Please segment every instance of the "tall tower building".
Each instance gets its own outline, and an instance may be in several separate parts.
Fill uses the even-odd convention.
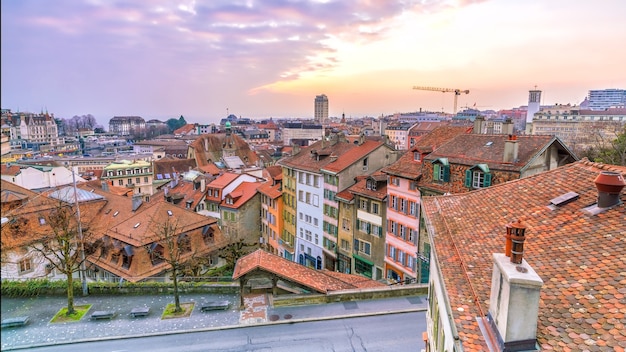
[[[526,118],[525,128],[526,134],[532,134],[532,123],[534,115],[540,110],[541,92],[540,90],[529,90],[529,98],[527,111]]]
[[[315,121],[319,123],[323,123],[328,117],[328,99],[326,95],[322,94],[323,95],[317,95],[315,99],[314,106],[314,115]]]

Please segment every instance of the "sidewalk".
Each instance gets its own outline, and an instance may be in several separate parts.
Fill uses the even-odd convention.
[[[215,294],[181,294],[181,302],[197,302],[190,317],[161,320],[161,315],[166,305],[174,301],[173,295],[127,296],[97,296],[75,297],[75,305],[92,304],[90,311],[79,322],[50,324],[50,320],[67,302],[65,297],[11,298],[1,298],[1,307],[2,319],[28,315],[30,319],[27,326],[1,329],[1,351],[73,342],[176,333],[237,328],[249,325],[287,323],[343,317],[383,314],[425,310],[427,306],[426,296],[413,296],[384,299],[302,306],[272,308],[268,306],[268,299],[263,295],[253,295],[244,297],[245,309],[238,310],[239,299],[238,295]],[[231,302],[231,307],[224,311],[200,312],[200,303],[207,301],[225,301]],[[114,311],[117,315],[111,320],[91,320],[88,314],[98,310]],[[134,307],[150,307],[150,314],[145,317],[132,318],[129,314]]]

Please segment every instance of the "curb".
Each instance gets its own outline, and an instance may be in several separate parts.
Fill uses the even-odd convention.
[[[160,332],[130,335],[111,336],[79,339],[69,341],[65,341],[37,344],[15,346],[1,349],[3,351],[10,351],[44,347],[51,346],[59,346],[78,343],[128,339],[146,337],[172,335],[200,332],[204,332],[235,329],[241,328],[267,326],[270,325],[293,324],[309,322],[363,317],[383,315],[409,313],[426,311],[428,308],[413,308],[407,309],[381,311],[377,312],[357,313],[332,316],[304,318],[289,320],[273,321],[269,321],[258,323],[218,326],[220,327],[211,327]]]

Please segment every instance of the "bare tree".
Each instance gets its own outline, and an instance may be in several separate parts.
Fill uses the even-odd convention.
[[[171,270],[173,284],[175,303],[175,313],[183,311],[180,304],[180,297],[178,283],[178,278],[185,268],[185,262],[183,256],[188,261],[188,255],[191,251],[191,238],[186,234],[181,232],[181,226],[177,220],[168,217],[163,221],[154,221],[154,225],[152,231],[156,237],[156,241],[163,247],[163,251],[153,250],[151,254],[158,259],[167,263]]]
[[[225,247],[221,251],[219,255],[222,258],[227,262],[227,267],[229,270],[233,270],[238,259],[247,254],[251,253],[258,245],[257,243],[246,243],[243,238],[230,243]]]
[[[93,248],[90,244],[91,233],[88,226],[79,226],[76,207],[61,200],[48,199],[45,203],[40,204],[36,211],[13,212],[10,216],[12,217],[12,225],[6,229],[15,237],[23,237],[27,232],[31,240],[27,245],[28,250],[35,254],[39,265],[45,264],[47,274],[55,269],[67,278],[67,315],[75,314],[74,299],[74,286],[75,274],[82,272],[85,262],[85,255],[93,252]],[[101,205],[93,204],[92,209],[95,209]]]

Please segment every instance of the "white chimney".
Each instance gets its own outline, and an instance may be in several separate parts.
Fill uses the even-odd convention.
[[[504,253],[493,253],[494,264],[492,278],[489,311],[487,318],[491,331],[496,333],[500,351],[531,351],[538,350],[536,342],[536,336],[540,295],[540,291],[543,284],[542,280],[529,264],[523,258],[520,264],[513,263]]]

